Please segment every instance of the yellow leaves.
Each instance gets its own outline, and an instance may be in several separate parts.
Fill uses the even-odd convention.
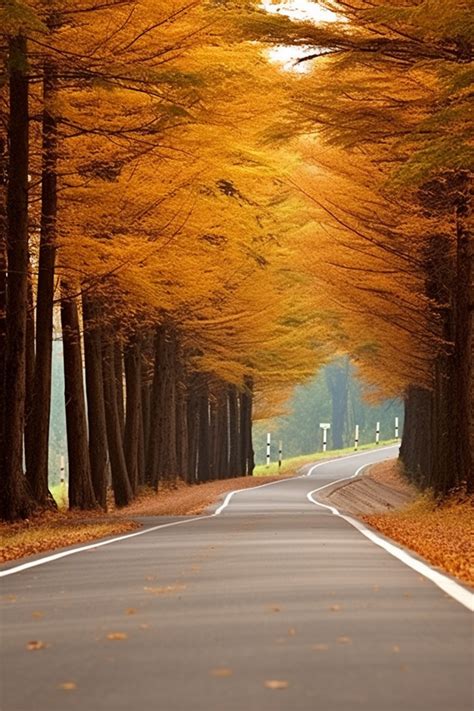
[[[418,496],[414,503],[401,510],[383,514],[364,516],[364,520],[387,536],[415,551],[428,560],[432,564],[440,567],[470,584],[474,584],[474,547],[471,543],[474,539],[474,509],[471,500],[457,501],[455,497],[440,507],[435,500],[428,495]],[[404,593],[404,597],[409,597],[411,593]]]
[[[274,690],[282,690],[288,688],[289,684],[289,682],[285,680],[267,680],[264,682],[264,686],[269,689]]]
[[[337,643],[343,645],[348,645],[352,644],[352,639],[348,636],[344,635],[337,637]]]
[[[107,639],[113,641],[120,641],[124,640],[128,638],[127,634],[123,632],[113,632],[108,634],[107,635]]]
[[[49,645],[40,640],[32,640],[27,643],[26,648],[29,651],[36,651],[44,649],[48,647]]]
[[[329,609],[332,612],[338,612],[342,610],[342,606],[339,604],[332,604]]]
[[[62,683],[58,685],[58,688],[67,691],[77,690],[77,684],[73,681],[68,681]]]
[[[231,668],[225,667],[219,667],[210,670],[210,675],[215,677],[222,678],[228,677],[232,676],[233,672]]]

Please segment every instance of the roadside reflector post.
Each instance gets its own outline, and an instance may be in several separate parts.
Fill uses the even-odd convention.
[[[60,482],[62,485],[65,481],[65,459],[63,455],[61,455],[60,458]]]
[[[330,428],[331,427],[330,423],[320,423],[320,427],[322,430],[322,451],[326,453],[327,447],[327,432]]]
[[[399,418],[397,417],[395,417],[395,438],[398,439],[399,439]]]
[[[271,433],[267,433],[266,452],[266,466],[269,467],[270,463],[270,458],[271,438]]]
[[[377,445],[379,444],[380,440],[380,422],[377,422],[376,425],[376,439],[375,441]]]
[[[355,428],[354,447],[355,452],[356,451],[358,450],[359,440],[359,425],[356,425]]]
[[[280,439],[279,443],[278,454],[278,467],[279,471],[281,469],[282,461],[282,442]]]

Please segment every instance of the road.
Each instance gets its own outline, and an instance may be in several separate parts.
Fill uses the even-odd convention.
[[[2,711],[128,711],[138,709],[160,711],[417,711],[466,711],[472,708],[472,632],[470,611],[427,579],[366,538],[345,520],[308,501],[307,493],[329,482],[352,475],[358,466],[396,454],[386,449],[318,465],[311,475],[249,490],[233,496],[219,515],[195,520],[163,519],[157,523],[177,523],[10,574],[2,579]],[[28,643],[33,641],[43,648],[27,650]],[[17,567],[12,563],[2,566],[2,572]]]

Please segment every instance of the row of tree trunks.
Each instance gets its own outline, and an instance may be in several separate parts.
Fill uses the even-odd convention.
[[[23,442],[25,419],[26,385],[26,329],[28,305],[28,186],[29,128],[27,46],[25,36],[19,35],[9,39],[8,55],[9,71],[9,154],[8,167],[6,244],[8,277],[6,290],[5,339],[3,379],[1,390],[2,426],[0,465],[2,472],[0,498],[1,505],[0,516],[7,520],[28,517],[33,505],[23,468]]]
[[[439,331],[440,348],[433,361],[432,389],[410,388],[407,394],[404,433],[400,455],[408,475],[419,487],[432,489],[437,495],[443,496],[456,487],[461,487],[470,492],[474,491],[474,426],[473,343],[472,336],[474,312],[473,281],[473,237],[469,227],[470,205],[470,185],[464,176],[457,176],[457,181],[451,193],[443,191],[440,209],[454,208],[456,212],[456,238],[454,248],[448,235],[434,235],[428,243],[425,256],[426,293],[432,304],[434,319]],[[439,185],[429,185],[430,195],[439,190]]]

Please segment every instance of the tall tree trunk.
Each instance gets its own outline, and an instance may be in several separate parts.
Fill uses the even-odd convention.
[[[0,136],[0,386],[0,466],[2,466],[1,454],[3,450],[2,443],[3,439],[5,406],[4,399],[5,358],[6,352],[6,338],[7,334],[6,313],[7,277],[7,209],[6,202],[7,168],[6,139]]]
[[[23,470],[23,439],[25,410],[26,320],[28,304],[28,174],[29,140],[27,51],[26,38],[20,35],[9,39],[9,150],[7,204],[7,265],[8,269],[7,294],[5,369],[3,387],[5,409],[2,418],[4,424],[1,466],[3,473],[1,481],[0,516],[8,521],[28,517],[33,507]]]
[[[224,386],[217,403],[217,419],[216,451],[216,466],[217,478],[221,479],[225,479],[229,477],[229,424],[227,390],[224,383]]]
[[[240,422],[241,444],[241,471],[242,475],[252,475],[255,464],[254,461],[254,455],[252,439],[252,417],[253,395],[253,379],[247,375],[244,380],[244,389],[240,396]]]
[[[120,341],[116,340],[114,343],[114,361],[115,379],[117,395],[117,405],[120,428],[122,438],[124,437],[125,427],[125,417],[124,394],[124,371],[122,349],[122,345]]]
[[[92,483],[89,458],[86,407],[84,393],[80,330],[77,306],[74,298],[68,298],[68,288],[62,284],[61,317],[63,341],[66,417],[69,470],[69,502],[70,508],[91,509],[97,506]]]
[[[403,435],[400,450],[400,458],[403,463],[408,478],[421,488],[425,488],[431,485],[432,469],[430,454],[432,450],[432,427],[433,393],[423,388],[411,386],[407,392],[405,402],[405,411]]]
[[[192,374],[189,378],[188,383],[187,410],[186,414],[187,422],[188,444],[188,461],[186,475],[186,480],[190,483],[196,483],[198,476],[198,471],[197,466],[198,462],[199,422],[199,396],[197,386],[198,378],[198,374]]]
[[[57,121],[52,104],[56,91],[56,74],[54,66],[47,60],[44,67],[43,89],[42,154],[41,214],[36,315],[36,355],[33,380],[31,408],[29,418],[34,435],[27,450],[27,473],[33,493],[37,501],[44,505],[53,501],[48,489],[48,466],[51,399],[52,356],[54,284],[56,249],[57,189]]]
[[[93,488],[97,502],[105,511],[107,507],[108,456],[104,388],[102,366],[102,344],[100,320],[100,308],[96,300],[85,292],[82,298],[84,329],[84,348],[87,401],[87,409],[89,440],[89,455]]]
[[[115,502],[118,507],[126,506],[133,500],[133,493],[128,474],[123,445],[123,441],[117,397],[117,388],[115,364],[114,342],[110,333],[103,341],[103,370],[107,433],[108,446],[112,476],[112,482]]]
[[[33,399],[33,388],[35,364],[35,333],[34,302],[33,287],[31,273],[31,266],[29,263],[28,272],[28,303],[26,327],[26,349],[25,358],[26,362],[25,385],[25,421],[24,444],[24,454],[27,478],[30,480],[30,489],[36,504],[41,505],[46,504],[48,500],[42,501],[36,496],[36,493],[31,486],[31,481],[28,472],[29,467],[32,462],[32,449],[34,444],[35,436],[34,422],[32,420],[31,414]]]
[[[177,359],[176,412],[176,444],[178,473],[183,480],[188,480],[189,463],[188,459],[189,455],[189,439],[187,409],[188,388],[187,375],[184,360],[184,355],[179,348]]]
[[[197,448],[198,446],[197,463],[197,477],[199,482],[204,482],[210,480],[211,456],[210,421],[209,414],[209,397],[208,386],[203,382],[200,388],[198,402],[199,424]]]
[[[454,370],[457,384],[456,393],[458,418],[456,423],[458,439],[456,449],[456,468],[460,483],[466,483],[467,489],[471,494],[474,490],[474,375],[473,362],[474,348],[473,333],[474,311],[474,241],[469,220],[471,216],[471,194],[472,185],[468,183],[456,209],[456,283],[455,306],[455,361]]]
[[[140,479],[139,472],[139,452],[142,433],[141,402],[141,353],[139,336],[134,336],[124,348],[124,359],[126,382],[126,409],[124,443],[124,451],[130,483],[134,493],[136,493]]]
[[[239,401],[239,394],[236,386],[232,385],[228,387],[229,419],[229,473],[230,477],[239,477],[243,472],[241,468],[241,447],[240,424]]]

